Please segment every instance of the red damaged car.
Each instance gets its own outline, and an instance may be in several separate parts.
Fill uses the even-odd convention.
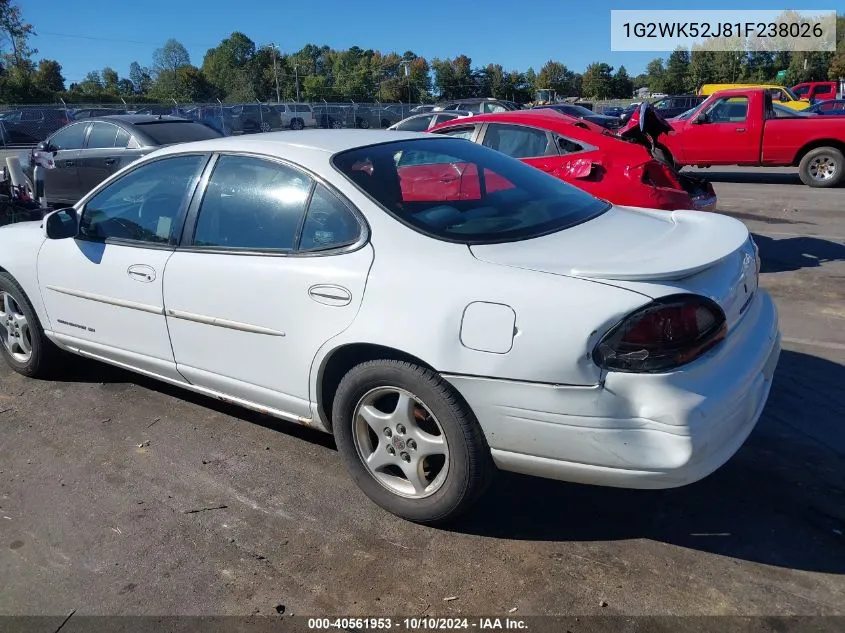
[[[639,124],[639,117],[635,117],[617,134],[589,122],[550,110],[523,110],[481,115],[442,123],[432,128],[428,132],[461,137],[497,150],[527,163],[614,204],[670,210],[688,209],[711,210],[716,207],[716,196],[711,184],[703,179],[680,173],[665,157],[665,153],[650,132],[653,128],[644,129]]]

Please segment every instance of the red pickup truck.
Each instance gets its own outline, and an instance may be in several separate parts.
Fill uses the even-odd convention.
[[[784,166],[797,166],[801,181],[812,187],[832,187],[843,181],[845,173],[845,117],[803,115],[799,112],[788,116],[773,107],[771,96],[764,89],[732,89],[716,92],[697,107],[669,121],[671,129],[657,141],[670,154],[668,158],[678,165],[709,166],[713,165]]]

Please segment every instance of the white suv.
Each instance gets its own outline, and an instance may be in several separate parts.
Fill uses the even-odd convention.
[[[312,109],[310,105],[301,103],[289,103],[287,104],[279,104],[272,106],[279,114],[281,119],[283,128],[287,127],[291,129],[300,130],[306,127],[316,127],[316,120]]]

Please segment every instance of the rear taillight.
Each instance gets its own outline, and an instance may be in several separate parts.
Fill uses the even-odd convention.
[[[724,312],[714,301],[698,295],[673,295],[653,302],[631,314],[604,336],[593,352],[593,359],[601,367],[612,371],[650,373],[668,371],[695,360],[723,339],[727,330]]]

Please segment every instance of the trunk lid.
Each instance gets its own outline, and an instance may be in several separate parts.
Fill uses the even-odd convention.
[[[512,243],[470,246],[470,250],[477,259],[494,264],[587,279],[620,287],[654,298],[677,293],[690,292],[707,296],[719,303],[726,312],[729,328],[737,322],[757,288],[757,269],[756,254],[746,226],[735,219],[711,213],[692,211],[667,212],[614,206],[606,213],[586,223],[544,237]]]

